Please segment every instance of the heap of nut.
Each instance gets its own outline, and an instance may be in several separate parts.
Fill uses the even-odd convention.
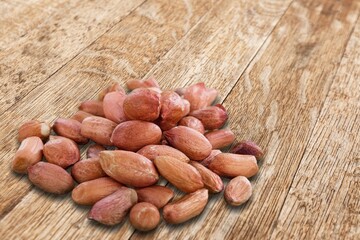
[[[182,223],[200,214],[204,210],[210,194],[221,193],[225,187],[221,177],[231,178],[224,191],[224,198],[230,204],[236,206],[241,205],[249,199],[252,193],[252,187],[248,179],[258,173],[257,161],[263,157],[263,151],[252,141],[243,141],[235,144],[228,154],[219,151],[233,144],[235,137],[231,129],[221,129],[229,118],[225,108],[220,104],[212,105],[218,94],[217,90],[206,87],[204,83],[198,83],[182,89],[162,91],[154,79],[142,80],[131,80],[127,82],[128,94],[116,83],[102,91],[96,100],[82,101],[78,111],[70,118],[58,118],[51,128],[47,123],[35,120],[24,123],[19,129],[18,139],[21,143],[12,163],[12,168],[15,172],[28,175],[30,181],[39,188],[52,194],[64,194],[72,190],[72,200],[78,204],[92,206],[88,218],[107,225],[114,225],[124,221],[128,212],[131,224],[140,231],[153,230],[160,222],[160,208],[165,221],[172,224]],[[161,176],[186,195],[172,202],[174,191],[166,186],[157,185]],[[80,160],[79,145],[87,144],[91,139],[94,143],[87,148],[87,159]],[[50,136],[52,128],[57,136]],[[75,188],[74,179],[78,184]],[[41,161],[44,155],[45,161]]]

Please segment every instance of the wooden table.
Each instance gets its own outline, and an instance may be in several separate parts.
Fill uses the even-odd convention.
[[[188,0],[184,1],[138,0],[131,1],[49,0],[16,1],[0,0],[0,110],[1,114],[0,211],[0,239],[235,239],[360,239],[360,19],[360,0],[278,0],[256,1],[238,0]],[[163,223],[154,231],[146,233],[135,232],[128,222],[112,228],[104,227],[89,221],[86,217],[89,208],[76,206],[68,195],[58,197],[44,193],[30,185],[26,177],[10,172],[10,163],[17,148],[17,127],[24,121],[35,118],[52,122],[59,116],[68,117],[75,112],[80,101],[96,97],[100,90],[113,81],[123,84],[130,78],[145,78],[154,75],[163,88],[176,88],[202,81],[220,91],[220,99],[230,114],[229,125],[237,135],[237,140],[252,139],[266,150],[266,157],[260,164],[260,172],[252,180],[254,191],[251,200],[241,207],[233,208],[227,206],[221,194],[213,196],[201,216],[180,226],[171,226]]]

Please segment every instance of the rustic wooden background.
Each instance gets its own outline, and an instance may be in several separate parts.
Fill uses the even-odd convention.
[[[120,1],[112,0],[95,1],[91,0],[0,0],[0,110],[1,114],[0,135],[1,139],[0,186],[0,239],[249,239],[360,239],[360,0],[219,0],[187,0],[181,1],[147,0]],[[213,196],[202,216],[180,226],[171,226],[163,223],[154,231],[145,234],[134,231],[128,222],[113,228],[104,227],[86,220],[88,208],[76,206],[68,195],[57,197],[42,192],[30,185],[26,177],[10,172],[10,163],[17,148],[16,129],[25,120],[35,118],[52,122],[59,116],[67,117],[74,113],[80,101],[95,97],[100,90],[112,81],[124,82],[131,77],[142,78],[155,76],[164,88],[184,86],[201,81],[220,90],[220,100],[230,112],[229,126],[236,132],[237,139],[253,139],[268,152],[258,175],[252,179],[254,193],[250,201],[242,207],[232,208],[227,206],[221,195]]]

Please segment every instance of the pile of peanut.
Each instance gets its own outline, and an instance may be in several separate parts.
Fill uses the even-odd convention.
[[[37,187],[52,194],[64,194],[72,191],[72,199],[76,204],[92,206],[88,218],[106,225],[115,225],[123,221],[130,210],[129,218],[133,227],[141,231],[148,231],[157,227],[161,220],[159,209],[162,209],[162,216],[165,221],[172,224],[182,223],[201,214],[207,204],[209,195],[224,192],[224,198],[231,205],[238,206],[247,201],[252,195],[252,186],[248,179],[258,173],[257,161],[263,157],[263,151],[254,142],[244,140],[234,145],[235,135],[230,129],[222,129],[228,118],[227,110],[220,104],[212,105],[218,94],[217,90],[206,87],[204,83],[198,83],[182,89],[162,91],[154,79],[142,80],[131,80],[127,82],[128,94],[120,85],[116,83],[102,91],[96,100],[89,100],[81,103],[78,111],[70,118],[58,118],[51,127],[45,122],[34,120],[25,123],[19,128],[18,139],[21,144],[12,162],[12,170],[21,174],[28,174],[28,178]],[[172,189],[165,186],[157,185],[161,176],[186,195],[172,202],[174,194]],[[80,160],[79,145],[87,144],[90,140],[94,142],[87,149],[87,159]],[[233,144],[233,148],[227,154],[219,151]],[[225,188],[222,177],[231,179]],[[52,128],[56,135],[50,136]],[[41,161],[44,156],[47,161]]]

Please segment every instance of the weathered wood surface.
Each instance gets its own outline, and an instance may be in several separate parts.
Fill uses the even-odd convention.
[[[49,4],[45,1],[20,2],[0,1],[0,25],[0,71],[2,123],[0,127],[1,148],[0,177],[0,235],[10,239],[127,239],[224,239],[279,239],[335,239],[342,238],[355,239],[360,237],[359,188],[359,69],[360,43],[359,1],[294,0],[244,1],[163,1],[147,0],[128,3],[109,1],[105,4],[95,1],[53,1]],[[221,194],[212,197],[206,209],[200,217],[179,226],[173,226],[163,223],[154,231],[145,234],[134,231],[128,222],[113,228],[102,227],[85,219],[88,208],[75,206],[69,195],[56,197],[32,188],[26,178],[10,173],[9,163],[18,146],[15,138],[18,125],[29,118],[38,118],[52,122],[59,116],[71,116],[80,101],[95,97],[102,87],[115,80],[123,84],[128,78],[155,76],[164,88],[183,86],[202,81],[220,90],[220,97],[230,114],[229,127],[235,131],[238,140],[246,138],[256,140],[267,152],[258,175],[252,179],[254,194],[250,202],[239,208],[231,208],[226,205]],[[37,45],[40,31],[60,22],[62,24],[53,37],[45,39],[43,45]],[[39,47],[38,54],[24,57],[22,51],[30,43]],[[20,82],[13,81],[20,68],[22,72]],[[80,24],[74,14],[84,20]],[[59,31],[65,31],[68,36],[63,36]],[[51,46],[51,51],[42,49]],[[91,22],[95,16],[97,21]]]

